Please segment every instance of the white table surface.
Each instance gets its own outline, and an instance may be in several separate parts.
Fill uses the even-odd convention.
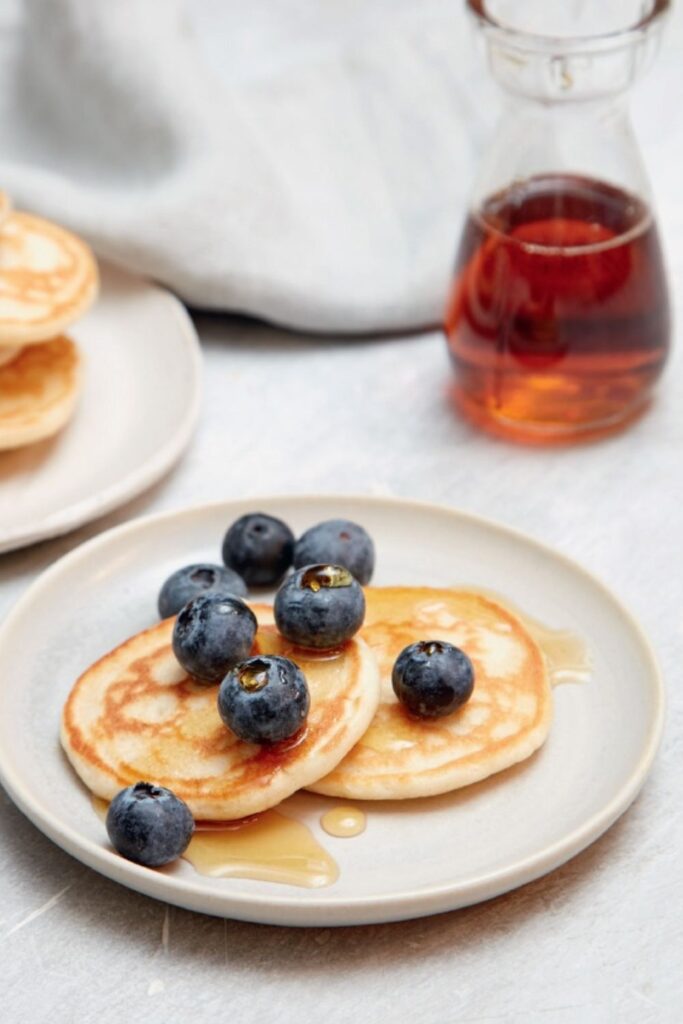
[[[662,659],[670,689],[669,723],[663,749],[651,778],[633,808],[604,838],[559,871],[515,893],[465,911],[402,924],[368,928],[289,930],[226,922],[163,906],[99,877],[55,848],[6,799],[0,803],[0,931],[4,1001],[17,1021],[71,1022],[77,1004],[84,1020],[118,1021],[125,1006],[151,1024],[224,1018],[267,1023],[295,1021],[376,1021],[386,1013],[399,1021],[612,1022],[672,1022],[683,995],[681,969],[681,763],[682,759],[680,677],[683,592],[681,515],[683,414],[677,391],[681,365],[672,365],[654,411],[627,434],[600,444],[560,451],[517,449],[475,434],[455,418],[443,397],[448,365],[439,335],[358,343],[303,340],[242,322],[200,320],[206,363],[205,412],[193,446],[172,476],[140,500],[76,534],[0,558],[0,614],[45,565],[89,535],[136,514],[222,497],[324,489],[419,496],[498,518],[555,545],[599,574],[641,618]]]
[[[18,1023],[143,1020],[151,1024],[215,1020],[344,1024],[349,1021],[500,1022],[507,1024],[664,1024],[681,1021],[683,1001],[683,815],[682,657],[683,613],[683,425],[681,337],[653,411],[625,435],[579,448],[547,451],[512,447],[476,434],[454,416],[444,397],[449,369],[440,335],[360,341],[304,339],[229,318],[199,318],[206,369],[204,413],[194,443],[175,472],[143,498],[68,537],[0,558],[0,616],[44,567],[88,537],[131,516],[208,500],[274,492],[328,491],[394,494],[429,499],[499,519],[556,546],[601,576],[639,616],[661,659],[669,689],[668,724],[661,753],[643,793],[629,812],[594,846],[553,874],[507,896],[471,909],[412,922],[367,928],[288,930],[217,920],[159,904],[97,876],[52,845],[4,797],[0,798],[0,989],[3,1018]],[[680,58],[671,59],[636,110],[663,218],[674,296],[683,292],[683,203],[681,199]]]

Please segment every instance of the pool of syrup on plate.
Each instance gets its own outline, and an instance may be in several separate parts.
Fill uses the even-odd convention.
[[[366,824],[366,817],[363,811],[350,805],[342,805],[331,809],[321,816],[320,822],[321,826],[329,835],[339,838],[349,838],[357,836],[365,830]]]
[[[339,870],[336,861],[317,841],[307,825],[276,810],[270,810],[238,821],[197,821],[193,837],[183,856],[200,874],[223,878],[232,877],[254,879],[309,888],[321,888],[332,884],[338,878]],[[355,807],[343,806],[330,809],[321,816],[321,826],[330,835],[341,838],[359,835],[365,828],[365,813]],[[102,819],[106,818],[108,802],[93,796],[93,807]]]

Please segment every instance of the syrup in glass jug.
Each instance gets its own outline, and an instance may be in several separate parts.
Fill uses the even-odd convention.
[[[466,0],[485,37],[490,67],[505,96],[503,115],[480,176],[462,238],[446,315],[446,335],[455,372],[454,396],[459,407],[473,422],[513,438],[547,443],[611,430],[631,420],[646,406],[668,355],[670,320],[666,279],[648,182],[630,124],[626,99],[628,88],[654,53],[670,0]]]

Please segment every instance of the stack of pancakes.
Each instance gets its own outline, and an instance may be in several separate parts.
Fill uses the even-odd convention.
[[[50,437],[62,428],[72,415],[80,389],[80,358],[76,344],[62,333],[86,311],[96,296],[98,285],[97,265],[89,248],[77,237],[56,225],[35,216],[13,210],[6,195],[0,191],[0,449],[18,448]]]
[[[217,686],[203,685],[189,677],[174,657],[171,644],[173,618],[138,634],[94,664],[77,681],[63,710],[61,742],[78,775],[95,795],[109,800],[122,788],[143,779],[168,787],[186,802],[197,820],[232,820],[269,809],[300,788],[353,800],[399,799],[430,796],[469,785],[529,757],[543,743],[549,731],[552,712],[551,688],[543,654],[521,620],[500,605],[474,591],[396,587],[366,589],[366,619],[361,633],[337,652],[315,652],[294,648],[277,633],[269,606],[251,605],[259,621],[254,653],[281,654],[299,663],[307,678],[312,702],[305,730],[291,741],[264,747],[239,740],[221,721],[216,708]],[[391,669],[401,649],[419,639],[444,640],[465,649],[475,668],[475,688],[471,699],[454,714],[434,720],[412,718],[397,701],[391,685]]]

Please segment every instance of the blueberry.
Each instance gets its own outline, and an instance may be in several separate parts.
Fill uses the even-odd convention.
[[[218,695],[218,710],[223,721],[240,739],[253,743],[274,743],[290,738],[302,727],[308,713],[310,700],[306,679],[300,668],[289,659],[278,656],[254,656],[236,666],[222,681]]]
[[[361,586],[349,571],[343,567],[332,565],[312,565],[298,570],[283,583],[275,598],[274,611],[275,621],[281,634],[292,643],[309,648],[331,648],[337,646],[354,635],[361,627],[365,613],[365,599]]]
[[[302,534],[296,543],[294,551],[294,563],[295,568],[316,563],[336,564],[347,568],[361,584],[366,585],[370,580],[374,571],[375,551],[372,539],[363,527],[351,521],[343,519],[332,519],[315,525]]]
[[[130,860],[149,867],[158,867],[173,861],[185,851],[193,834],[194,822],[188,806],[169,789],[146,782],[139,782],[120,791],[111,802],[106,819],[106,828],[111,843],[120,854]]]
[[[292,563],[295,538],[289,527],[281,520],[263,513],[251,513],[241,517],[229,528],[223,540],[222,555],[224,563],[236,572],[251,586],[271,586],[278,583]]]
[[[158,608],[160,617],[165,618],[176,615],[187,602],[201,594],[220,594],[244,597],[247,593],[247,588],[242,578],[232,570],[223,566],[204,563],[187,565],[173,573],[164,583],[158,596]]]
[[[438,641],[420,641],[407,646],[399,655],[392,670],[392,683],[395,694],[408,710],[415,715],[426,718],[442,717],[449,714],[464,704],[472,695],[474,683],[474,669],[468,656],[460,649],[446,642]]]
[[[257,627],[257,620],[250,608],[238,598],[222,595],[200,595],[185,605],[177,617],[173,631],[172,643],[175,656],[188,673],[204,682],[218,682],[235,665],[246,658],[251,651]]]

